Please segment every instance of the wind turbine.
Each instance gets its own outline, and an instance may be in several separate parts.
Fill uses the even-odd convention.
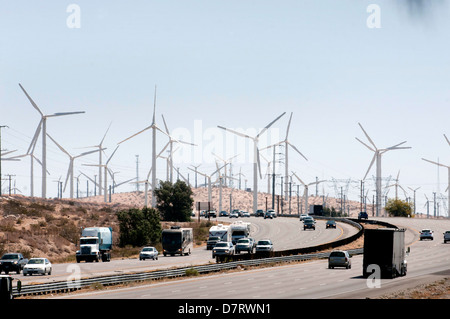
[[[449,166],[439,163],[426,159],[422,158],[422,160],[426,161],[431,163],[442,167],[446,167],[448,170],[448,185],[447,189],[448,195],[447,194],[448,200],[448,207],[447,205],[448,213],[448,217],[450,217],[450,166]]]
[[[119,145],[124,142],[136,136],[149,129],[152,129],[152,166],[151,164],[152,170],[152,183],[151,181],[152,189],[152,207],[156,207],[156,197],[154,193],[154,192],[156,185],[156,161],[157,157],[156,150],[156,130],[157,130],[170,137],[170,136],[160,129],[156,124],[155,118],[156,106],[156,86],[155,84],[154,103],[152,123],[151,125],[138,132],[122,141],[118,143]]]
[[[36,144],[36,139],[33,139],[26,154],[10,157],[12,158],[4,159],[7,160],[17,160],[22,157],[30,156],[30,196],[34,198],[34,160],[36,160],[42,167],[42,164],[40,160],[34,155],[34,152]],[[50,175],[48,171],[46,172]]]
[[[370,150],[374,152],[374,155],[367,171],[363,179],[364,181],[376,159],[376,217],[379,217],[381,209],[381,191],[382,193],[381,181],[382,177],[381,172],[381,159],[382,155],[388,151],[393,150],[405,149],[409,149],[412,147],[398,147],[403,144],[407,142],[406,141],[384,149],[378,149],[375,144],[366,132],[360,123],[358,123],[365,135],[369,141],[373,148],[369,146],[363,142],[359,139],[355,137],[356,139]]]
[[[321,183],[321,182],[325,182],[325,180],[316,181],[311,183],[307,184],[300,179],[293,171],[292,173],[300,182],[300,183],[304,185],[305,191],[304,189],[305,207],[305,213],[308,214],[308,192],[309,186],[315,185]]]
[[[226,160],[217,155],[218,154],[212,153],[215,156],[221,161],[225,164],[224,183],[224,184],[227,188],[227,171],[226,166],[227,164],[231,164],[231,160],[240,155],[238,154],[231,157]]]
[[[212,194],[211,181],[211,177],[219,171],[220,171],[220,169],[224,167],[226,164],[225,165],[217,169],[212,173],[209,175],[208,175],[197,170],[195,170],[189,167],[187,168],[207,178],[208,180],[208,200],[211,204],[212,198]]]
[[[406,198],[407,196],[407,194],[405,190],[399,183],[399,179],[400,169],[397,175],[397,177],[395,181],[395,184],[393,184],[386,187],[391,187],[395,186],[395,198],[397,201],[398,197],[398,188],[401,188],[403,191],[405,195]]]
[[[286,136],[284,140],[264,148],[262,149],[267,149],[284,143],[285,153],[285,180],[287,181],[289,177],[289,173],[288,154],[289,146],[291,147],[298,153],[306,160],[308,160],[293,144],[289,142],[288,137],[291,122],[293,114],[293,112],[291,112],[290,118],[288,124],[286,132]],[[288,183],[285,183],[285,199],[287,199],[288,195]]]
[[[70,177],[70,198],[74,198],[74,183],[73,185],[74,177],[73,170],[74,164],[74,160],[77,158],[91,154],[99,151],[100,150],[96,150],[82,153],[78,155],[74,156],[73,156],[68,152],[58,143],[47,133],[47,135],[58,147],[61,151],[69,156],[70,161],[66,177],[63,191],[65,192],[68,180]]]
[[[171,137],[170,134],[168,127],[165,120],[164,116],[162,114],[162,117],[165,128],[167,134],[165,135],[169,136],[169,140],[168,144],[169,148],[169,155],[170,169],[169,180],[172,184],[173,180],[173,152],[174,154],[173,147],[173,143],[182,143],[188,145],[196,146],[196,144],[191,143],[183,141],[178,140]]]
[[[107,202],[107,179],[108,169],[108,165],[120,145],[117,145],[117,146],[113,152],[107,160],[105,164],[100,165],[96,164],[83,164],[83,166],[93,166],[97,167],[99,166],[103,168],[104,168],[104,190],[105,188],[104,197],[104,202]],[[96,151],[90,151],[92,152],[96,152],[99,150],[94,150]]]
[[[98,148],[99,152],[99,172],[98,176],[99,176],[98,188],[99,192],[98,195],[102,195],[102,166],[101,168],[102,162],[102,151],[107,148],[103,148],[103,143],[108,132],[111,126],[112,122],[111,122],[108,127],[102,139],[98,145],[96,145],[85,147],[86,148],[94,148],[92,147]],[[107,192],[106,188],[104,191]]]
[[[259,137],[271,126],[287,112],[283,112],[283,113],[270,123],[264,128],[254,137],[220,126],[218,127],[226,131],[228,131],[239,136],[251,139],[253,142],[254,159],[253,164],[253,212],[255,215],[258,208],[257,204],[258,178],[258,168],[259,170],[259,175],[262,179],[261,172],[260,161],[258,145]]]
[[[39,133],[40,128],[42,127],[42,198],[46,198],[46,191],[47,177],[46,179],[47,171],[46,147],[46,142],[47,132],[46,134],[47,119],[51,117],[55,117],[69,115],[80,114],[85,113],[84,111],[68,112],[62,112],[46,115],[41,111],[37,105],[28,94],[21,84],[19,83],[20,87],[34,108],[38,111],[41,116],[41,120],[39,124],[35,134],[33,138],[33,141],[37,140]]]

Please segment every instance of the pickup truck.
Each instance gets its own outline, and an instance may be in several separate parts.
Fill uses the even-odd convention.
[[[10,271],[16,271],[17,274],[20,274],[24,266],[28,263],[28,259],[24,258],[22,254],[20,253],[6,253],[1,257],[0,262],[0,274],[3,270],[7,275]]]

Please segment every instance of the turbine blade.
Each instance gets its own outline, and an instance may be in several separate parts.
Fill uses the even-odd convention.
[[[267,146],[263,148],[260,149],[263,150],[276,146],[281,144],[285,142],[286,141],[280,141],[280,142]]]
[[[71,160],[69,166],[66,177],[64,186],[63,191],[65,192],[67,184],[70,174],[71,170],[73,167],[73,160]]]
[[[260,149],[256,148],[257,154],[257,165],[260,178],[261,179],[262,179],[261,166],[260,161],[260,157],[259,150]]]
[[[43,118],[44,116],[44,115],[37,105],[36,104],[28,94],[21,84],[19,82],[19,85],[22,90],[25,94],[32,105],[40,114]]]
[[[105,165],[109,165],[108,164],[119,147],[121,145],[118,145],[115,149],[114,151],[108,159]]]
[[[308,160],[296,147],[289,142],[286,143],[288,144],[296,151],[304,158],[306,159],[304,160]]]
[[[71,158],[72,156],[59,144],[47,133],[47,136],[57,145],[60,150],[66,154]]]
[[[291,113],[288,124],[286,132],[286,135],[285,140],[289,139],[288,138],[289,131],[292,118],[293,114],[293,112],[291,112]]]
[[[375,144],[364,129],[360,123],[358,123],[358,124],[362,130],[369,141],[374,147],[376,150],[377,148]]]
[[[305,186],[307,185],[295,174],[296,173],[292,171],[292,173],[300,182],[301,183]]]
[[[152,125],[151,125],[147,127],[131,136],[119,142],[118,144],[120,144],[136,136],[149,129],[152,128]]]
[[[220,128],[224,130],[235,134],[243,137],[253,139],[254,141],[254,138],[248,135],[235,131],[231,129],[230,129],[220,126],[217,127]]]
[[[376,150],[375,150],[369,146],[365,143],[361,141],[361,140],[356,137],[354,138],[357,140],[365,146],[370,150],[374,152],[376,152]]]
[[[111,121],[101,141],[99,145],[100,148],[101,146],[102,145],[105,138],[112,124],[112,123]]]
[[[448,144],[450,145],[450,141],[444,133],[444,136]]]
[[[363,179],[364,180],[365,180],[373,164],[374,163],[377,156],[377,155],[376,151],[375,153],[370,164],[366,173]]]
[[[284,112],[274,120],[267,125],[256,137],[257,138],[261,135],[277,121],[287,112]]]
[[[78,114],[83,114],[86,112],[84,111],[78,111],[74,112],[63,112],[55,113],[50,115],[46,115],[46,117],[53,117],[62,116]]]
[[[33,153],[34,151],[35,146],[40,133],[43,120],[42,117],[41,119],[36,130],[32,140],[29,147],[27,151],[27,155],[29,153]]]
[[[164,117],[165,116],[161,115],[162,117],[166,132],[168,133],[166,134],[170,134],[169,131],[169,130]]]
[[[449,168],[449,166],[444,165],[440,163],[435,162],[433,161],[422,158],[422,160],[432,163],[436,165]]]

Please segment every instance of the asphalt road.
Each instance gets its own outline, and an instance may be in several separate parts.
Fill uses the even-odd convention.
[[[433,220],[419,219],[389,218],[384,220],[402,227],[408,228],[406,236],[406,244],[412,249],[408,257],[408,272],[406,276],[393,279],[383,279],[379,282],[362,277],[362,255],[352,257],[352,269],[346,269],[340,268],[328,269],[326,260],[316,260],[299,264],[250,270],[245,270],[224,274],[217,274],[196,278],[153,283],[136,287],[122,288],[63,296],[62,298],[119,299],[206,299],[210,298],[221,299],[282,299],[311,298],[315,299],[340,298],[372,298],[401,289],[412,287],[450,275],[450,244],[444,244],[442,239],[444,230],[450,230],[450,220]],[[435,241],[419,241],[419,231],[423,228],[429,228],[435,231]],[[271,227],[264,231],[261,225],[260,233],[272,232]]]
[[[39,275],[27,276],[12,274],[13,277],[21,280],[23,285],[31,283],[39,283],[66,280],[78,275],[84,278],[98,276],[139,272],[176,267],[184,267],[203,264],[214,263],[215,261],[210,250],[206,250],[206,247],[196,247],[190,256],[168,256],[164,257],[161,253],[157,261],[149,260],[141,261],[137,258],[118,259],[114,259],[109,262],[102,262],[63,264],[53,264],[53,270],[51,275],[43,276]],[[326,229],[324,221],[317,220],[316,230],[303,230],[302,225],[298,218],[290,217],[280,217],[273,219],[268,219],[253,217],[247,218],[239,218],[239,220],[251,222],[251,236],[256,240],[269,238],[273,241],[275,250],[282,250],[312,246],[348,237],[359,231],[354,227],[338,221],[336,229]],[[236,219],[224,218],[217,218],[218,221],[227,222],[234,222]]]

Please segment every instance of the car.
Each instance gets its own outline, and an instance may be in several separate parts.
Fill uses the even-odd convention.
[[[207,250],[212,250],[216,244],[220,241],[221,241],[221,237],[217,236],[210,236],[207,241]]]
[[[268,212],[265,212],[264,217],[264,219],[271,218],[269,219],[273,219],[273,216],[271,212],[270,211],[266,211]]]
[[[256,217],[264,217],[265,213],[264,210],[258,209],[255,214]]]
[[[255,251],[258,252],[268,252],[273,251],[273,243],[268,239],[262,239],[264,240],[259,240],[256,244]]]
[[[312,229],[315,230],[315,221],[312,219],[304,219],[303,222],[303,228],[304,230],[308,229]]]
[[[205,218],[216,218],[217,216],[217,215],[216,211],[212,211],[214,210],[210,211],[209,211],[205,213]]]
[[[224,256],[228,255],[229,256],[234,255],[235,249],[234,245],[230,242],[228,242],[222,241],[224,242],[219,242],[216,244],[212,250],[212,258],[214,258],[217,256]]]
[[[300,221],[302,221],[307,217],[309,216],[306,214],[301,214],[300,217]]]
[[[277,214],[275,210],[271,209],[268,210],[268,211],[273,217],[274,218],[278,217],[277,216]]]
[[[450,231],[445,231],[447,232],[443,233],[444,237],[444,243],[447,243],[447,241],[450,241]]]
[[[52,269],[52,265],[48,259],[46,258],[31,258],[25,266],[24,265],[23,271],[23,275],[26,276],[26,275],[39,274],[45,275],[46,274],[51,275]]]
[[[139,255],[139,260],[143,260],[148,259],[158,260],[158,252],[156,248],[152,247],[144,247],[141,251]]]
[[[249,212],[245,212],[245,211],[241,213],[241,216],[244,217],[250,217],[250,213]]]
[[[16,271],[17,274],[21,274],[20,273],[24,266],[28,263],[28,259],[24,257],[21,253],[6,253],[1,257],[0,262],[0,273],[4,270],[5,274],[9,274],[9,271]]]
[[[368,215],[367,212],[361,212],[358,214],[358,218],[359,220],[364,219],[368,220],[366,219],[368,219]]]
[[[305,216],[303,219],[303,221],[307,220],[311,220],[314,221],[314,218],[313,217],[308,215],[309,216]]]
[[[433,240],[433,231],[429,229],[422,229],[420,233],[420,240],[427,239]]]
[[[328,267],[329,269],[333,269],[335,267],[345,267],[346,269],[350,269],[351,267],[351,257],[347,251],[341,250],[335,250],[330,253],[330,254],[328,258]]]
[[[242,238],[238,240],[235,246],[235,250],[236,254],[238,254],[242,251],[246,251],[249,253],[253,253],[255,246],[254,240],[251,238]]]
[[[229,218],[238,218],[239,216],[237,212],[234,211],[230,213]]]
[[[226,211],[221,211],[219,214],[219,216],[228,216],[228,212]]]
[[[333,220],[328,220],[326,223],[326,229],[331,228],[335,228],[336,230],[336,222]]]

